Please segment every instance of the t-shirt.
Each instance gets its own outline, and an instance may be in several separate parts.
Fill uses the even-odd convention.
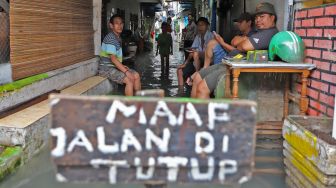
[[[172,39],[171,34],[167,33],[161,33],[158,37],[157,42],[158,40],[159,53],[162,55],[169,55],[170,51],[170,48],[172,43]]]
[[[197,27],[195,23],[193,22],[190,23],[192,24],[188,24],[186,28],[185,39],[186,40],[194,40],[195,37],[197,33]]]
[[[171,24],[167,23],[167,31],[168,33],[172,33],[172,28]]]
[[[122,47],[121,44],[121,39],[117,35],[112,32],[111,32],[107,35],[106,35],[103,41],[101,51],[100,53],[101,61],[104,64],[110,65],[114,66],[114,65],[111,60],[110,55],[114,55],[121,63],[123,59]]]
[[[193,42],[192,47],[193,48],[197,48],[196,50],[200,52],[204,52],[206,48],[209,41],[214,38],[213,34],[209,31],[207,31],[204,36],[204,43],[202,47],[202,39],[200,34],[197,34]]]
[[[278,29],[275,27],[273,27],[273,28],[257,30],[257,32],[253,34],[249,37],[249,40],[253,46],[255,50],[268,50],[269,44],[273,36],[277,33],[278,33]]]
[[[274,27],[274,28],[265,29],[259,30],[251,30],[248,35],[247,34],[249,40],[253,46],[255,50],[268,50],[269,44],[272,38],[278,31],[278,29]],[[235,49],[228,53],[229,58],[230,57],[233,57],[237,55],[238,54],[246,54],[246,52],[242,52],[237,49]]]

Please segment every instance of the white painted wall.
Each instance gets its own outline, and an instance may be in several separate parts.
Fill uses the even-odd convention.
[[[129,29],[130,17],[130,13],[134,14],[138,14],[138,20],[140,20],[140,14],[141,16],[140,9],[140,4],[138,1],[132,0],[111,0],[107,7],[107,13],[108,17],[111,15],[112,8],[114,8],[115,14],[117,10],[117,8],[125,10],[125,18],[124,22],[125,22],[124,28],[125,28]],[[107,19],[108,19],[107,24],[109,20],[109,18],[106,18]]]

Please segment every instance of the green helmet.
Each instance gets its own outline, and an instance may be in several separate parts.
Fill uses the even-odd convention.
[[[274,60],[276,56],[277,56],[284,61],[290,63],[295,63],[299,62],[302,63],[304,59],[304,51],[305,49],[304,44],[302,40],[296,33],[289,31],[282,31],[273,36],[270,43],[269,48],[269,58],[272,62]]]

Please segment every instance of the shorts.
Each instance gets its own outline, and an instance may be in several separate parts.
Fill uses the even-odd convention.
[[[209,88],[210,92],[213,92],[217,86],[218,83],[221,77],[222,76],[226,74],[226,65],[221,63],[219,64],[213,65],[201,70],[200,71],[199,73],[202,79],[205,80],[208,87]]]
[[[227,51],[225,51],[220,44],[217,44],[213,50],[213,61],[214,65],[222,63],[222,59],[228,54]]]
[[[127,75],[115,67],[114,66],[104,65],[100,64],[98,70],[98,75],[109,79],[111,82],[115,82],[119,84],[124,84],[124,80],[126,76]],[[134,70],[130,69],[128,71],[135,72]]]
[[[195,66],[194,66],[192,62],[188,62],[190,63],[187,63],[186,68],[185,66],[182,70],[183,74],[184,81],[185,80],[189,77],[196,72]]]
[[[184,40],[184,48],[188,48],[192,46],[193,42],[193,40]]]
[[[185,80],[189,77],[193,75],[196,71],[194,64],[191,62],[190,62],[182,69],[183,73],[183,77]],[[204,63],[204,52],[199,54],[200,62],[200,67],[203,67]]]

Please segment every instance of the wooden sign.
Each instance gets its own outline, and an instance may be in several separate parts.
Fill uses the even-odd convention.
[[[86,182],[99,181],[105,181],[114,184],[120,182],[142,183],[146,181],[156,181],[187,183],[194,182],[210,182],[226,184],[237,183],[242,183],[250,179],[254,165],[256,106],[254,102],[245,101],[201,100],[178,98],[148,98],[134,97],[130,98],[116,97],[80,97],[55,95],[50,98],[52,127],[50,131],[52,138],[52,147],[51,154],[58,171],[57,178],[61,181],[82,181]]]

